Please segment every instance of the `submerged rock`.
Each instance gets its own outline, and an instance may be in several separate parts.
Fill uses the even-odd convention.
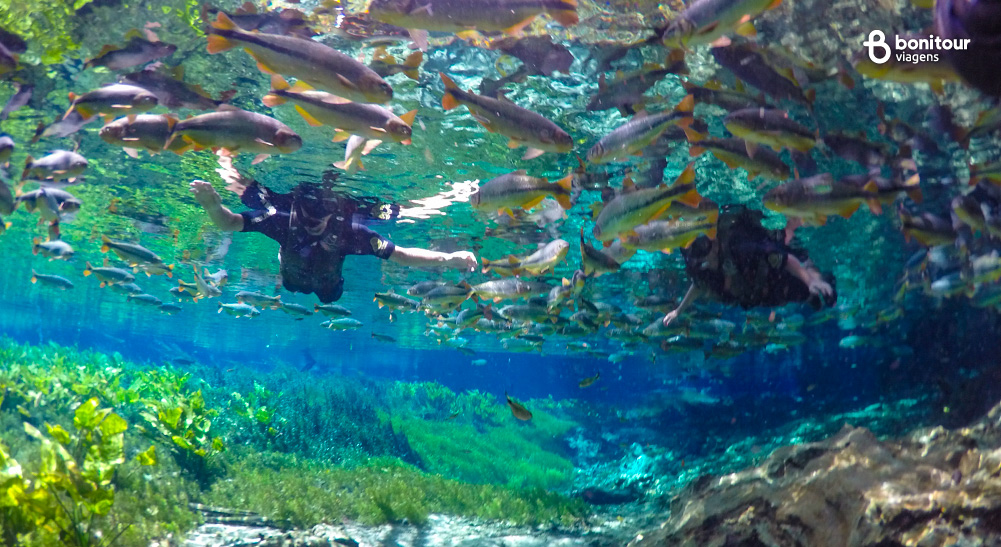
[[[687,486],[671,503],[671,517],[656,529],[639,534],[629,545],[633,547],[688,545],[751,545],[824,547],[914,545],[949,545],[984,546],[1001,544],[1001,404],[973,426],[950,431],[940,427],[918,430],[903,439],[880,441],[868,429],[846,426],[829,440],[779,448],[759,466],[721,477],[704,476]]]

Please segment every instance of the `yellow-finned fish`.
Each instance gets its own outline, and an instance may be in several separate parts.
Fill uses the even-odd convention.
[[[578,386],[583,389],[588,387],[594,384],[600,377],[600,372],[597,372],[594,376],[585,378],[579,381]]]
[[[776,109],[769,109],[761,107],[743,109],[732,112],[724,118],[724,126],[735,136],[745,140],[748,156],[753,158],[756,153],[758,144],[768,146],[777,152],[784,148],[806,153],[817,144],[817,133],[790,119],[787,112]]]
[[[564,210],[572,208],[571,191],[573,175],[569,175],[556,182],[550,182],[545,178],[537,178],[528,176],[525,170],[519,170],[495,178],[483,183],[471,197],[470,202],[474,208],[481,210],[505,212],[513,218],[512,208],[532,209],[538,205],[547,197],[552,196]]]
[[[518,420],[527,421],[531,420],[533,416],[532,413],[519,403],[515,401],[505,392],[505,396],[507,403],[513,414]]]
[[[401,116],[397,116],[390,110],[378,105],[352,102],[327,92],[312,90],[301,81],[291,86],[279,75],[272,75],[272,90],[262,100],[266,106],[273,107],[289,102],[293,103],[297,112],[312,126],[326,125],[338,129],[333,141],[337,142],[345,139],[351,134],[382,141],[390,140],[403,144],[411,144],[412,126],[417,111],[413,110]]]
[[[944,84],[962,82],[961,78],[946,56],[931,47],[906,51],[917,60],[897,58],[902,53],[895,49],[896,40],[886,40],[891,53],[886,62],[880,64],[874,63],[867,53],[859,52],[853,59],[854,68],[860,74],[866,77],[904,84],[927,83],[936,94],[943,94]],[[904,40],[923,40],[929,44],[934,41],[926,35],[900,36]]]
[[[627,234],[622,241],[625,248],[653,251],[660,251],[670,254],[673,249],[686,248],[700,235],[704,234],[711,239],[715,239],[716,233],[716,224],[715,220],[683,221],[666,221],[656,220],[634,228],[634,234]]]
[[[802,218],[806,222],[816,225],[824,225],[828,216],[839,215],[845,218],[850,218],[862,203],[868,203],[874,215],[882,211],[876,195],[876,183],[872,181],[860,188],[854,185],[835,180],[831,174],[825,173],[810,177],[791,181],[776,187],[767,192],[763,200],[766,208],[790,217]]]
[[[415,51],[406,57],[402,63],[398,62],[392,55],[388,54],[384,46],[380,46],[373,53],[372,60],[368,66],[383,78],[396,74],[401,73],[405,74],[408,78],[419,81],[419,68],[423,60],[423,52],[419,51]]]
[[[127,84],[111,84],[80,95],[69,92],[69,98],[72,104],[62,118],[66,119],[74,110],[86,119],[98,114],[104,116],[106,123],[118,116],[125,115],[133,115],[147,111],[159,105],[157,95],[141,87]]]
[[[207,52],[214,54],[236,47],[242,47],[257,61],[259,69],[270,74],[281,74],[294,77],[312,86],[354,101],[382,104],[391,101],[393,94],[391,86],[373,70],[352,58],[316,41],[298,37],[245,31],[236,25],[226,14],[219,12],[209,31]]]
[[[439,73],[446,89],[441,103],[445,110],[452,110],[460,105],[465,105],[476,120],[489,132],[496,132],[509,138],[508,148],[529,147],[522,159],[532,159],[546,152],[567,153],[573,149],[573,142],[569,134],[553,122],[538,114],[518,106],[506,98],[492,98],[461,90],[446,74]]]
[[[692,207],[697,207],[701,200],[695,186],[695,175],[694,164],[689,164],[670,187],[663,184],[654,188],[634,189],[629,192],[626,186],[622,192],[603,207],[597,217],[593,231],[595,237],[608,245],[614,239],[631,232],[635,227],[646,223],[659,217],[676,201],[684,203]]]
[[[790,169],[778,154],[769,149],[755,149],[753,156],[748,152],[749,148],[748,143],[742,139],[732,138],[717,139],[709,138],[689,127],[684,129],[690,143],[689,151],[690,157],[698,157],[708,150],[731,169],[742,168],[748,172],[748,181],[760,175],[775,180],[784,180],[790,177]]]
[[[602,137],[587,153],[588,162],[600,164],[606,163],[638,154],[657,139],[671,124],[687,128],[693,121],[692,112],[694,105],[694,98],[689,94],[672,111],[653,114],[639,113],[631,120]]]
[[[697,0],[689,5],[668,24],[661,34],[662,40],[666,47],[683,47],[688,48],[692,46],[710,44],[732,31],[743,36],[755,36],[756,31],[751,22],[757,16],[767,10],[777,7],[781,0]]]
[[[506,259],[490,260],[482,259],[484,274],[492,270],[501,275],[520,275],[526,272],[533,275],[540,275],[546,271],[550,271],[565,258],[569,248],[569,243],[561,239],[556,239],[528,256],[521,258],[511,255]]]
[[[169,147],[179,154],[190,149],[199,150],[207,148],[227,150],[231,153],[250,152],[263,155],[294,152],[302,146],[302,138],[282,122],[264,115],[239,109],[228,105],[222,105],[218,111],[199,115],[176,122]],[[175,149],[174,141],[181,138],[188,146]],[[259,157],[255,162],[263,158]]]
[[[122,147],[130,157],[137,158],[139,149],[147,150],[150,154],[157,154],[165,148],[171,137],[172,132],[177,120],[171,116],[158,114],[143,114],[136,116],[124,117],[113,121],[102,127],[99,133],[100,138],[109,144]],[[184,145],[183,140],[177,140],[174,144],[180,146]]]
[[[585,276],[592,277],[590,276],[598,277],[603,274],[615,272],[620,269],[620,263],[614,258],[591,246],[585,239],[582,226],[580,236],[580,247],[582,258],[582,269]]]

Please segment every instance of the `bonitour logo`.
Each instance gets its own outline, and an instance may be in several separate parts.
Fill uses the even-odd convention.
[[[863,44],[868,50],[869,59],[875,64],[883,64],[889,61],[896,51],[895,58],[896,62],[909,62],[915,64],[921,62],[935,62],[939,60],[938,52],[945,50],[965,50],[969,47],[970,39],[946,39],[933,35],[914,37],[894,35],[894,49],[887,43],[885,34],[879,30],[874,30],[869,33],[868,38]]]

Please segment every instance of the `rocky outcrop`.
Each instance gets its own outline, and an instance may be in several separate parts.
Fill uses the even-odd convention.
[[[1001,545],[1001,406],[997,406],[974,426],[955,430],[923,429],[897,441],[879,441],[868,429],[846,426],[829,440],[779,448],[759,466],[720,477],[705,476],[688,485],[671,502],[671,517],[657,529],[641,533],[629,543],[630,547],[674,546],[734,546],[875,547],[961,545],[970,547]]]

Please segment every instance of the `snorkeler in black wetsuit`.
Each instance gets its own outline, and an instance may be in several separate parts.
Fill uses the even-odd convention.
[[[225,231],[260,232],[280,244],[279,256],[283,287],[292,292],[315,293],[323,304],[338,300],[343,292],[342,266],[346,255],[372,255],[407,266],[443,266],[467,271],[477,267],[475,255],[467,251],[446,253],[416,248],[399,247],[356,221],[356,205],[351,201],[315,186],[306,184],[299,185],[290,194],[279,194],[252,181],[241,179],[236,184],[230,179],[230,187],[240,194],[241,201],[251,209],[237,215],[221,204],[221,197],[209,183],[196,180],[191,183],[191,190],[216,226]]]
[[[786,244],[783,230],[766,230],[761,224],[762,213],[742,206],[724,206],[717,222],[717,236],[714,240],[701,235],[689,248],[682,251],[686,264],[686,271],[692,279],[692,284],[679,307],[666,315],[663,320],[665,325],[669,324],[700,295],[707,294],[725,304],[738,305],[744,308],[780,306],[792,302],[808,302],[816,309],[825,306],[833,306],[837,299],[833,276],[822,276],[803,251],[791,248]]]

